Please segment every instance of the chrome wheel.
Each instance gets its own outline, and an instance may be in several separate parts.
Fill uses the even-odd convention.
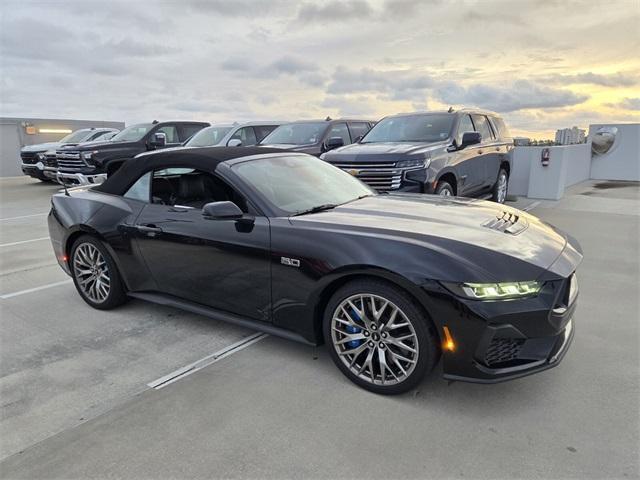
[[[441,196],[447,197],[452,196],[452,192],[447,188],[442,189],[439,194]]]
[[[333,313],[331,324],[331,334],[333,345],[342,363],[355,375],[361,379],[375,385],[392,385],[401,383],[410,376],[417,364],[419,353],[419,343],[413,325],[403,311],[390,301],[378,295],[364,293],[350,296],[339,304]]]
[[[73,265],[74,275],[76,279],[78,287],[85,296],[94,303],[102,303],[108,298],[111,286],[111,281],[107,264],[103,256],[100,252],[97,247],[90,243],[82,243],[74,250]]]
[[[496,195],[498,203],[503,203],[506,199],[508,182],[506,173],[504,171],[499,174],[496,190],[497,195]]]

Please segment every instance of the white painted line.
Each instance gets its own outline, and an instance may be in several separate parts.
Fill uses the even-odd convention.
[[[536,201],[528,205],[521,210],[525,211],[529,211],[538,206],[542,202],[538,201]]]
[[[0,295],[0,299],[7,299],[18,296],[39,291],[67,284],[72,282],[71,278],[67,280],[61,281],[33,288],[11,293]]]
[[[40,216],[45,216],[49,214],[47,213],[38,213],[40,214],[35,214],[19,216],[14,217],[0,218],[0,221],[4,221],[15,220],[19,219],[35,217]]]
[[[0,247],[6,247],[18,245],[28,243],[36,242],[40,241],[49,240],[50,237],[43,237],[39,238],[27,240],[15,242],[3,244],[0,244]]]
[[[230,345],[217,352],[207,356],[175,371],[156,380],[147,384],[150,387],[158,390],[201,369],[237,352],[269,336],[263,333],[256,333]]]

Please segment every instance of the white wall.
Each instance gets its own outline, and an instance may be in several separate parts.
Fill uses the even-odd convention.
[[[610,151],[602,155],[594,155],[592,163],[590,176],[594,179],[640,181],[640,124],[600,124],[590,125],[589,130],[589,138],[592,139],[596,131],[601,127],[605,126],[617,128],[616,138],[613,146]]]

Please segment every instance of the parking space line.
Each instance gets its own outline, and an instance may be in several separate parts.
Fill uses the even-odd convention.
[[[256,333],[228,346],[217,352],[207,356],[158,379],[146,385],[152,388],[158,390],[201,369],[233,354],[269,336],[263,333]]]
[[[40,238],[39,238],[27,240],[15,242],[0,244],[0,247],[6,247],[29,243],[40,241],[49,240],[50,237],[42,237]]]
[[[24,290],[6,294],[0,295],[0,299],[7,299],[18,296],[39,291],[55,287],[66,284],[72,283],[71,279],[61,281],[45,285]]]
[[[41,213],[37,214],[34,214],[19,216],[14,217],[0,218],[0,221],[4,221],[15,220],[19,219],[35,217],[40,216],[44,216],[49,214],[47,213]]]
[[[536,202],[533,202],[522,209],[524,211],[529,211],[538,206],[542,202],[538,201],[534,201]]]

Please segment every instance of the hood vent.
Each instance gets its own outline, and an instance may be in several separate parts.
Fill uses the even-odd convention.
[[[527,220],[514,213],[504,211],[481,225],[484,227],[501,232],[513,235],[517,235],[524,231],[528,226]]]

